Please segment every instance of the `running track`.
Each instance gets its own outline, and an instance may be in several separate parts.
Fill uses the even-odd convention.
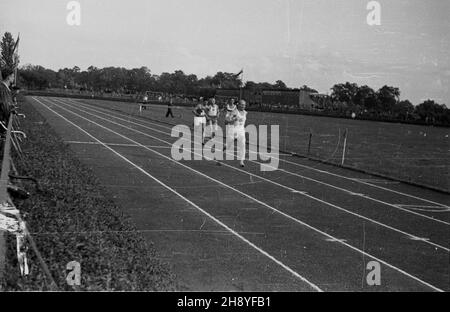
[[[170,136],[171,127],[166,124],[135,117],[74,99],[29,96],[28,100],[71,147],[81,160],[92,168],[102,183],[134,220],[138,228],[149,241],[153,243],[163,259],[170,262],[184,290],[301,291],[450,291],[450,230],[449,196],[443,194],[398,183],[394,184],[366,175],[294,157],[280,156],[279,170],[272,172],[260,172],[258,162],[248,162],[242,170],[236,161],[223,161],[219,167],[214,161],[174,161],[170,155],[170,148],[175,139]],[[367,285],[366,276],[371,270],[366,265],[373,260],[380,264],[381,284],[374,286]],[[151,108],[159,113],[160,108]]]

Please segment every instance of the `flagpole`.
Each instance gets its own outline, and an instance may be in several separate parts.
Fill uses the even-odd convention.
[[[17,86],[17,81],[18,67],[18,63],[15,68],[15,76],[14,78],[15,80],[14,84],[16,88]],[[14,52],[17,53],[18,56],[19,45],[20,37],[20,32],[18,33],[17,42],[17,51]]]

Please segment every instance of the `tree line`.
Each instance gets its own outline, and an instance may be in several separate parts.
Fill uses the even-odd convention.
[[[432,100],[427,100],[415,106],[408,100],[400,100],[400,92],[399,88],[385,85],[379,89],[375,90],[366,85],[359,86],[355,83],[346,82],[334,85],[331,89],[330,105],[327,106],[328,110],[352,112],[370,119],[410,121],[419,121],[428,124],[435,124],[446,125],[450,124],[450,111],[445,104],[439,104]]]
[[[163,72],[159,75],[152,74],[150,69],[144,66],[139,68],[128,69],[121,67],[110,67],[98,68],[94,66],[89,66],[86,71],[81,71],[77,65],[72,68],[66,68],[55,71],[43,67],[39,65],[27,65],[20,68],[19,77],[21,84],[29,89],[38,89],[42,90],[52,88],[81,89],[96,92],[114,92],[126,94],[133,93],[141,93],[149,90],[168,93],[193,96],[202,96],[202,93],[209,93],[214,92],[217,88],[230,89],[236,89],[241,87],[251,89],[289,89],[283,81],[279,80],[272,84],[267,82],[259,83],[248,81],[243,85],[238,73],[218,72],[213,76],[207,76],[203,78],[199,78],[194,74],[186,74],[181,70],[177,70],[172,73]]]
[[[18,84],[27,89],[68,89],[92,92],[128,94],[139,94],[148,90],[180,95],[186,97],[208,97],[213,96],[218,88],[229,89],[243,88],[257,92],[266,89],[292,90],[282,80],[278,80],[274,83],[247,81],[243,83],[238,73],[218,72],[214,75],[200,78],[193,74],[186,74],[181,70],[177,70],[172,73],[164,72],[159,75],[153,74],[149,68],[144,66],[139,68],[128,69],[121,67],[110,67],[98,68],[90,65],[86,70],[81,70],[78,66],[60,69],[56,71],[37,65],[26,65],[19,68]],[[369,118],[409,121],[419,121],[431,124],[450,124],[450,110],[443,104],[439,104],[431,100],[427,100],[415,106],[408,100],[400,100],[400,88],[385,85],[376,91],[367,85],[359,86],[355,83],[346,82],[332,85],[330,96],[322,97],[320,108],[330,114],[347,115],[352,113]],[[5,33],[0,43],[1,53],[0,67],[5,78],[17,64],[19,60],[18,55],[9,55],[16,42],[10,33]],[[318,91],[304,84],[300,89],[314,93]]]

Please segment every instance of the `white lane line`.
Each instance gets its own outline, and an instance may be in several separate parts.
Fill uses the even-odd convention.
[[[400,210],[429,220],[447,225],[450,225],[450,223],[443,220],[426,215],[407,209],[399,205],[389,203],[369,196],[361,193],[355,193],[348,189],[339,187],[325,182],[321,181],[296,173],[295,173],[281,168],[277,170],[287,173],[287,174],[295,176],[320,184],[345,192],[350,195],[359,197],[379,203],[383,205],[389,206],[398,210]]]
[[[65,143],[70,144],[91,145],[104,145],[97,142],[76,141],[64,141]],[[140,146],[133,144],[114,143],[103,143],[106,145],[111,146],[130,147],[140,147]],[[150,145],[146,145],[147,147],[156,148],[164,148],[166,149],[171,147],[166,146]]]
[[[246,197],[268,208],[274,212],[279,214],[318,233],[322,234],[328,238],[338,240],[337,238],[310,225],[261,201],[220,181],[213,178],[188,166],[149,148],[147,148],[143,145],[109,128],[97,123],[93,120],[89,119],[55,103],[51,103],[68,112],[100,127],[121,137],[141,146],[146,149],[162,157],[202,176],[213,181]],[[339,243],[363,255],[371,258],[399,272],[404,275],[409,277],[437,291],[444,291],[399,268],[391,264],[351,245],[345,242],[337,241]],[[128,127],[118,124],[127,129]],[[110,123],[116,123],[110,120],[109,120]],[[130,128],[129,129],[137,131],[137,130]],[[103,117],[95,117],[101,119]],[[247,174],[249,173],[243,171]]]
[[[239,171],[247,175],[253,176],[260,179],[283,188],[288,190],[294,193],[297,193],[316,201],[329,206],[345,212],[378,225],[407,236],[408,238],[412,237],[416,237],[416,235],[409,233],[403,231],[380,222],[353,212],[346,209],[323,200],[307,194],[307,193],[301,191],[284,185],[255,174],[243,170],[229,165],[225,163],[221,163],[222,165],[230,168],[234,170]],[[102,120],[104,120],[110,123],[118,125],[124,128],[151,138],[158,139],[151,135],[129,127],[113,121],[82,110],[69,104],[57,100],[57,101],[74,109],[78,110]],[[449,252],[450,249],[436,243],[429,241],[423,241],[425,243]],[[172,144],[169,142],[158,138],[159,141],[164,142],[170,146]]]
[[[396,193],[396,194],[426,202],[444,207],[449,207],[447,205],[427,199],[416,196],[406,193],[391,189],[374,184],[367,182],[361,180],[361,179],[349,177],[341,175],[324,170],[319,169],[287,160],[280,159],[280,161],[291,164],[295,166],[301,167],[312,171],[316,171],[321,173],[330,175],[344,179],[350,180],[354,182],[363,184],[371,187],[380,189],[389,192]]]
[[[450,212],[450,208],[446,208],[439,206],[433,206],[417,205],[413,205],[397,204],[396,206],[400,207],[404,209],[421,211],[428,212],[441,213]]]
[[[143,120],[131,116],[135,116],[137,115],[132,115],[133,111],[131,112],[132,113],[121,110],[119,111],[113,107],[111,108],[104,107],[99,105],[95,105],[96,108],[99,109],[110,112],[114,112],[119,114],[122,116],[136,120]],[[74,103],[74,104],[81,105],[87,105],[90,107],[93,105],[88,104],[88,103],[76,101],[72,99],[68,98],[65,98],[65,99]],[[164,125],[160,124],[155,124],[155,126],[166,129],[168,129],[168,127]],[[54,100],[59,99],[58,97],[47,97],[50,99]],[[160,121],[160,123],[163,122],[164,124],[164,121]],[[146,115],[148,116],[146,117],[152,117],[150,116]],[[156,119],[152,119],[150,120],[154,120]],[[165,115],[165,110],[164,113]]]
[[[311,282],[289,267],[262,249],[251,242],[241,235],[236,232],[221,221],[216,218],[193,202],[179,193],[174,189],[159,180],[124,156],[105,144],[101,141],[85,130],[63,116],[46,105],[40,101],[33,97],[33,99],[55,114],[87,135],[100,144],[131,165],[153,180],[173,193],[194,207],[215,222],[224,228],[247,244],[255,249],[259,252],[264,255],[289,272],[293,275],[309,285],[313,289],[320,292],[322,291],[318,286]],[[110,130],[98,124],[92,121],[95,124],[107,130]],[[121,137],[126,138],[125,136],[120,135]],[[54,104],[58,107],[60,105]],[[115,132],[111,130],[111,132]],[[81,116],[80,117],[85,118]]]
[[[319,169],[309,166],[290,161],[284,159],[278,158],[279,161],[291,164],[300,167],[308,169],[312,171],[316,171],[323,174],[326,174],[353,181],[354,182],[359,183],[375,188],[381,189],[385,191],[392,192],[404,196],[412,198],[430,203],[444,207],[450,207],[446,205],[423,198],[419,197],[406,193],[390,189],[361,180],[363,179],[349,177],[341,175],[324,170]],[[129,116],[125,116],[131,119],[136,120],[144,123],[154,125],[163,128],[171,130],[171,128],[166,126],[136,118]],[[93,105],[89,104],[81,103],[67,98],[66,100],[70,101],[76,104],[87,105],[87,108],[99,112],[98,110],[92,108]],[[114,112],[115,113],[125,117],[124,113],[116,112],[106,108],[96,106],[97,108],[110,113]],[[160,131],[155,129],[154,129],[156,131]],[[114,116],[115,118],[119,117]]]
[[[300,190],[294,189],[258,175],[255,175],[224,163],[220,163],[234,170],[240,171],[268,182],[287,189],[294,193],[302,194],[307,197],[348,213],[398,232],[408,236],[416,236],[398,229],[350,211],[344,208],[322,200],[306,193]],[[347,189],[342,188],[320,181],[307,177],[282,169],[278,169],[278,170],[294,176],[297,176],[345,192],[353,196],[357,196],[377,202],[411,214],[417,215],[430,220],[448,225],[450,225],[450,223],[442,220],[433,218],[429,216],[418,213],[418,212],[409,210],[377,199],[372,198],[363,194],[355,193],[352,192]],[[170,142],[157,138],[149,134],[145,133],[133,128],[128,127],[113,121],[85,111],[62,101],[56,100],[60,103],[95,117],[120,126],[133,131],[158,140],[167,144],[170,146]],[[125,122],[135,124],[150,130],[165,134],[167,136],[171,136],[166,132],[162,131],[130,121],[112,115],[110,116],[106,113],[98,112],[109,117],[125,121]],[[442,249],[446,251],[450,251],[450,249],[430,241],[426,243]],[[257,162],[249,160],[251,162],[258,164],[260,163]]]
[[[326,241],[331,242],[346,242],[346,240],[344,239],[326,239]]]
[[[442,208],[440,209],[445,209],[445,207],[437,206],[424,205],[408,204],[396,204],[399,206],[407,208],[411,208],[415,207],[424,208],[437,209]]]

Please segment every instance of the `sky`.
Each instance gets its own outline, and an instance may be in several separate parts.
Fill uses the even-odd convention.
[[[80,26],[71,26],[66,22],[68,0],[0,0],[0,32],[10,31],[15,37],[20,32],[20,56],[22,65],[29,64],[39,65],[56,70],[60,68],[78,66],[83,70],[92,65],[97,67],[116,66],[131,68],[146,66],[155,74],[181,69],[188,74],[194,73],[200,78],[220,71],[235,72],[244,69],[244,80],[275,82],[278,78],[291,87],[307,85],[327,94],[334,84],[349,81],[377,89],[386,84],[401,88],[401,99],[408,99],[415,105],[428,98],[450,107],[450,0],[379,0],[381,11],[381,25],[369,26],[365,17],[371,12],[367,8],[368,0],[120,0],[79,0],[81,21]]]

